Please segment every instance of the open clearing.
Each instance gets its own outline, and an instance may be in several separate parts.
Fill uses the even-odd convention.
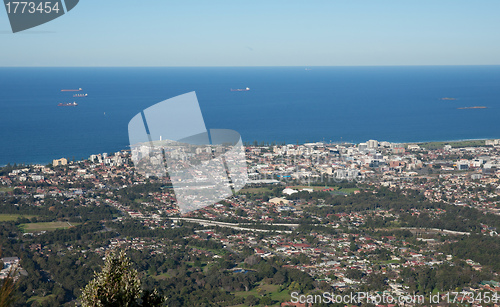
[[[25,233],[30,232],[48,231],[52,231],[58,229],[66,229],[70,227],[78,225],[78,223],[58,222],[44,222],[42,223],[32,223],[22,224],[21,226],[22,228]]]
[[[236,296],[244,297],[245,298],[250,295],[254,295],[256,297],[261,297],[261,295],[269,295],[273,300],[278,301],[274,306],[279,306],[281,302],[288,301],[291,299],[291,296],[286,289],[280,292],[279,291],[279,285],[273,285],[261,284],[256,287],[248,292],[244,291],[234,292],[232,293]],[[256,290],[260,288],[261,289],[260,293]]]
[[[27,218],[29,219],[35,216],[31,215],[27,215],[11,214],[0,214],[0,222],[11,221],[15,221],[20,217]]]

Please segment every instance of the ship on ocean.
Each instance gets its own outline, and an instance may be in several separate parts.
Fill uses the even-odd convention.
[[[79,105],[75,102],[71,102],[73,103],[59,103],[58,106],[77,106]]]
[[[87,97],[89,95],[87,94],[74,94],[73,97],[79,98],[83,97]]]
[[[250,89],[251,88],[247,87],[243,89],[231,89],[231,91],[236,92],[238,92],[249,91]]]
[[[82,91],[82,88],[78,88],[80,89],[62,89],[61,92],[77,92]]]
[[[485,109],[488,107],[484,106],[474,106],[470,107],[462,107],[456,108],[461,110],[466,109]]]

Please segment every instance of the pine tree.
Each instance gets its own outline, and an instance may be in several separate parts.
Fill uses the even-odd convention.
[[[18,268],[11,267],[7,276],[3,280],[0,285],[0,307],[7,307],[11,306],[15,303],[16,297],[14,294],[16,289],[15,278],[18,272]],[[0,250],[0,258],[2,254],[1,247]]]
[[[151,292],[141,290],[141,283],[136,270],[132,268],[129,260],[126,256],[124,251],[107,254],[106,260],[102,270],[84,289],[81,297],[82,307],[104,307],[151,306],[157,306],[162,304],[164,300],[155,291]]]
[[[17,269],[13,270],[10,270],[8,274],[3,280],[0,287],[0,307],[8,307],[13,305],[15,301],[15,298],[14,293],[16,289],[16,287],[14,277],[17,272]]]

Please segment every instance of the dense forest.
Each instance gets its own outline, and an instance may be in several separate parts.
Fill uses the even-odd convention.
[[[445,253],[451,254],[463,259],[471,259],[475,261],[492,267],[497,273],[500,269],[500,241],[498,237],[493,237],[482,235],[463,236],[458,240],[448,245],[444,245],[441,250]]]

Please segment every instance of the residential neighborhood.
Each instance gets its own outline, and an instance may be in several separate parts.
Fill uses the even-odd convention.
[[[478,293],[497,293],[500,289],[498,250],[500,219],[500,146],[498,141],[440,144],[397,144],[372,140],[359,144],[308,143],[301,145],[245,145],[249,181],[238,193],[211,206],[181,215],[169,178],[143,176],[135,172],[129,152],[96,154],[83,161],[54,160],[54,164],[7,166],[0,177],[3,214],[17,217],[16,224],[21,233],[9,235],[12,246],[22,244],[39,266],[55,257],[73,257],[79,261],[104,259],[109,251],[123,249],[164,259],[171,253],[182,251],[189,261],[198,261],[201,268],[209,268],[211,264],[228,261],[225,273],[231,275],[259,272],[253,265],[258,261],[281,262],[280,269],[304,272],[315,283],[311,288],[272,274],[246,288],[262,289],[256,300],[284,306],[294,306],[292,293],[310,293],[323,289],[337,293],[365,291],[371,295],[382,293],[396,297],[415,294],[428,295],[439,292],[443,303],[448,298],[446,292],[459,289],[474,306],[483,306]],[[147,275],[160,283],[173,277],[178,267],[159,264],[147,269]],[[2,279],[14,268],[23,269],[17,278],[34,273],[23,268],[18,254],[7,255],[4,251]],[[467,245],[473,239],[483,242],[474,249],[457,252],[457,248]],[[486,246],[494,247],[493,256],[475,254]],[[237,301],[249,296],[229,289]],[[59,277],[44,268],[48,281]],[[35,299],[43,303],[43,295],[38,294]],[[427,276],[427,283],[421,283],[422,276]]]

